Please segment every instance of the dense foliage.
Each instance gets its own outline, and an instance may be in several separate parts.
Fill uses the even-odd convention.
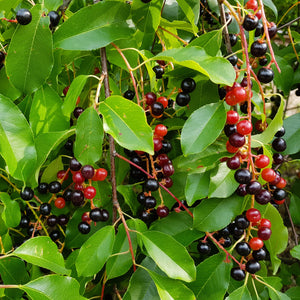
[[[278,11],[272,0],[165,0],[107,0],[101,1],[69,0],[0,0],[0,299],[154,299],[250,299],[298,299],[300,290],[298,286],[300,249],[297,237],[297,227],[300,223],[299,154],[300,113],[284,118],[288,109],[286,102],[290,95],[300,96],[299,34],[286,26],[277,34]]]

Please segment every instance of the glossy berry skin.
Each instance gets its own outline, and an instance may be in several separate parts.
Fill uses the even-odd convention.
[[[245,143],[246,142],[245,138],[246,137],[238,133],[235,133],[233,134],[229,137],[229,142],[233,147],[238,148],[242,147]]]
[[[144,186],[146,191],[154,191],[158,190],[159,186],[158,181],[155,179],[150,178],[145,181],[145,185]]]
[[[100,220],[101,222],[105,222],[109,220],[109,212],[105,209],[100,209],[101,215],[101,220]]]
[[[255,195],[259,193],[260,193],[260,192],[262,188],[261,184],[257,181],[255,180],[250,181],[247,185],[246,188],[247,193],[251,195]]]
[[[158,98],[157,101],[158,102],[162,104],[163,104],[164,108],[167,108],[168,106],[168,99],[165,97],[162,96]]]
[[[169,157],[165,154],[159,154],[157,157],[158,162],[159,166],[162,166],[169,163]]]
[[[59,170],[61,171],[58,171],[57,175],[57,179],[63,180],[64,181],[68,179],[69,175],[70,174],[66,172],[68,171],[63,170]]]
[[[286,198],[286,191],[282,189],[275,189],[277,190],[273,191],[273,196],[274,200],[280,201],[281,200],[282,200]]]
[[[20,220],[19,226],[22,228],[28,228],[30,224],[30,220],[29,217],[25,216],[22,216]]]
[[[196,85],[195,81],[191,78],[185,78],[181,83],[181,87],[182,91],[186,93],[190,93],[194,91],[196,87]]]
[[[95,172],[95,173],[92,179],[94,181],[102,181],[106,179],[107,175],[107,170],[103,168],[98,168],[100,169],[96,169]]]
[[[261,266],[259,262],[255,260],[249,260],[246,264],[246,271],[251,274],[255,274],[257,272],[261,269]]]
[[[73,192],[72,190],[71,200],[74,206],[79,206],[83,204],[84,202],[84,195],[82,191],[78,190],[74,190]]]
[[[265,260],[267,256],[267,253],[265,249],[263,248],[260,249],[252,252],[252,254],[253,258],[257,261],[261,260]]]
[[[259,65],[262,66],[263,66],[267,65],[268,61],[268,59],[264,57],[262,58],[260,58],[259,61]]]
[[[57,224],[58,220],[57,216],[53,215],[52,215],[48,217],[47,220],[47,225],[51,227],[55,226]]]
[[[247,227],[251,224],[250,223],[244,215],[238,215],[235,219],[235,225],[240,229],[244,229],[249,228]]]
[[[74,158],[73,157],[70,161],[69,165],[70,169],[70,170],[75,171],[79,171],[81,169],[82,165]]]
[[[40,213],[44,216],[46,216],[50,214],[51,212],[51,205],[48,203],[43,203],[42,205],[41,203],[40,209]]]
[[[255,195],[255,201],[260,204],[263,205],[264,205],[270,202],[271,200],[271,195],[269,191],[264,189],[262,189],[259,193]]]
[[[287,144],[286,146],[286,141],[282,138],[279,137],[279,138],[274,139],[272,143],[272,146],[274,150],[278,152],[282,152],[286,150]]]
[[[78,229],[80,233],[84,234],[88,234],[89,233],[91,228],[89,224],[86,222],[80,222],[78,225]]]
[[[124,93],[123,97],[129,100],[133,100],[133,99],[135,95],[134,91],[130,90],[128,90]]]
[[[49,234],[49,238],[50,237],[52,241],[57,241],[60,237],[60,232],[58,230],[54,230]]]
[[[0,51],[0,63],[3,63],[5,59],[5,53],[2,51]]]
[[[284,158],[282,154],[278,153],[274,153],[273,156],[273,162],[275,165],[279,165],[283,163],[284,162]]]
[[[269,165],[270,161],[269,157],[265,155],[261,155],[263,154],[259,155],[258,154],[258,158],[257,156],[255,160],[255,166],[258,168],[262,168],[260,169],[267,167]]]
[[[162,140],[161,142],[160,138],[153,138],[154,150],[156,152],[160,151],[162,148]]]
[[[184,92],[180,92],[176,97],[176,104],[179,106],[186,106],[190,101],[190,96],[189,94]]]
[[[211,248],[208,242],[199,241],[198,246],[197,244],[197,249],[200,254],[209,254],[211,250]]]
[[[224,132],[227,137],[228,137],[234,133],[236,133],[237,132],[236,125],[230,125],[228,124],[224,126]]]
[[[249,170],[247,169],[242,169],[244,168],[240,169],[236,171],[234,176],[236,181],[241,184],[246,184],[250,182],[251,178],[251,174]]]
[[[271,236],[272,232],[270,228],[266,227],[260,227],[257,233],[258,237],[262,240],[268,240]]]
[[[260,82],[265,84],[269,83],[273,80],[274,76],[274,74],[273,70],[268,68],[263,67],[261,68],[260,68],[257,74],[257,77]]]
[[[259,225],[259,229],[261,227],[271,228],[271,224],[270,220],[264,218],[262,219],[261,220]]]
[[[173,175],[175,171],[174,168],[172,164],[165,164],[162,168],[162,173],[163,171],[164,176],[169,177]]]
[[[276,132],[275,137],[281,137],[285,135],[285,131],[284,127],[282,127]]]
[[[146,100],[146,104],[150,106],[155,102],[156,102],[157,96],[156,98],[156,94],[152,92],[148,92],[145,96]]]
[[[256,0],[250,0],[246,3],[245,8],[248,9],[253,9],[251,10],[256,11],[258,8],[258,4]]]
[[[235,54],[232,55],[231,53],[231,55],[227,57],[227,60],[234,66],[237,64],[238,60],[238,56]]]
[[[92,179],[95,173],[95,172],[94,168],[90,165],[86,165],[81,168],[81,172],[82,176],[86,179]]]
[[[162,142],[162,148],[160,152],[161,153],[168,153],[172,150],[172,146],[170,142],[168,140],[164,139]]]
[[[161,183],[163,183],[165,187],[169,188],[173,186],[173,180],[169,177],[165,177],[163,182]]]
[[[49,192],[53,194],[55,194],[59,192],[60,192],[61,188],[62,188],[60,182],[56,181],[54,181],[50,183],[49,186]]]
[[[266,168],[262,170],[261,175],[261,176],[265,181],[270,182],[274,181],[276,178],[276,173],[273,169],[269,168]]]
[[[247,135],[251,133],[252,131],[252,126],[251,122],[250,122],[247,120],[243,120],[237,123],[237,132],[242,135]]]
[[[63,198],[67,201],[71,201],[72,190],[70,189],[66,189],[68,190],[65,190],[63,194]]]
[[[240,109],[242,113],[247,114],[248,114],[248,103],[246,100],[245,102],[240,104]],[[254,105],[251,101],[251,113],[254,109]]]
[[[144,205],[146,209],[147,207],[147,209],[154,208],[156,205],[156,199],[152,196],[147,196],[145,199]]]
[[[251,54],[255,57],[261,57],[265,55],[267,51],[268,48],[267,43],[259,40],[254,42],[253,42],[251,46]]]
[[[235,249],[239,255],[243,256],[247,256],[251,253],[251,249],[248,243],[246,242],[240,242],[236,245]]]
[[[48,14],[48,15],[50,19],[50,25],[52,28],[57,26],[58,25],[60,20],[60,16],[57,11],[50,11]]]
[[[169,212],[169,210],[167,206],[158,206],[156,212],[158,217],[163,218],[168,216]]]
[[[162,115],[164,111],[164,105],[159,102],[154,102],[151,106],[151,113],[154,117],[158,117]]]
[[[58,216],[58,221],[57,221],[59,225],[64,226],[68,223],[69,219],[66,215],[62,214]]]
[[[82,184],[85,180],[85,179],[81,173],[82,172],[78,171],[74,173],[73,173],[72,177],[72,181],[75,183]]]
[[[235,267],[231,269],[231,276],[234,280],[239,281],[240,281],[244,280],[246,275],[244,270],[243,270],[238,267]]]
[[[276,35],[277,31],[277,26],[274,22],[270,22],[272,23],[269,23],[268,29],[269,37],[272,38]]]
[[[257,237],[255,237],[251,239],[250,238],[249,245],[250,246],[252,250],[257,250],[261,249],[264,245],[263,241],[259,238]]]
[[[227,248],[231,246],[232,244],[232,239],[229,237],[224,237],[220,240],[222,241],[220,241],[224,248]]]
[[[16,18],[19,24],[22,25],[27,25],[31,22],[32,18],[31,12],[27,9],[21,8],[23,9],[19,9],[16,15]]]
[[[96,189],[92,186],[88,186],[83,190],[84,196],[87,199],[93,199],[96,195]]]
[[[89,214],[89,217],[92,221],[97,222],[101,221],[102,219],[102,214],[100,209],[99,208],[95,208],[91,210]]]
[[[59,209],[61,209],[65,207],[65,199],[63,197],[59,197],[55,200],[54,205]]]
[[[31,200],[34,196],[34,192],[30,187],[26,187],[20,192],[20,196],[23,200],[27,201]]]
[[[236,191],[237,195],[238,195],[243,197],[247,195],[246,186],[246,184],[240,184]]]
[[[255,29],[256,29],[259,20],[258,19],[255,15],[248,15],[250,14],[246,15],[244,19],[243,26],[246,31],[251,31]]]
[[[239,120],[239,116],[238,112],[231,110],[227,112],[227,114],[226,123],[232,125],[237,124]]]
[[[277,185],[276,183],[276,187],[280,189],[281,189],[285,188],[287,183],[285,179],[283,178],[282,177]]]
[[[168,130],[166,126],[162,124],[157,124],[159,125],[156,125],[154,132],[154,134],[158,136],[163,137],[167,134]]]
[[[226,163],[228,168],[232,170],[235,170],[239,168],[241,163],[240,162],[240,158],[237,156],[232,156],[234,157],[229,158]]]
[[[236,45],[237,41],[237,36],[234,34],[229,34],[230,43],[232,47]]]
[[[156,79],[161,79],[164,73],[164,69],[159,65],[157,65],[152,68],[154,72],[156,75]]]
[[[259,222],[260,218],[261,220],[261,215],[260,211],[254,208],[251,208],[246,211],[246,218],[251,222],[255,223]]]
[[[73,112],[73,113],[74,116],[77,120],[82,113],[83,113],[84,109],[81,107],[76,107]]]

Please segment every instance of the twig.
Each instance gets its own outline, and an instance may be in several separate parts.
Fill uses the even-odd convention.
[[[299,20],[300,20],[300,16],[295,19],[277,28],[279,30],[280,30],[291,25],[295,22]]]
[[[295,244],[298,245],[298,236],[296,232],[296,231],[291,215],[287,204],[285,200],[284,205],[289,218],[291,225],[292,229],[295,239]]]
[[[225,12],[224,7],[221,0],[219,0],[218,3],[219,9],[220,11],[221,23],[224,28],[223,29],[223,35],[227,52],[229,54],[233,53],[232,52],[232,49],[229,36],[228,29],[226,22]]]

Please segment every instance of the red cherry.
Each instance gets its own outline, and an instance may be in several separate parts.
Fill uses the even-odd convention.
[[[227,151],[230,153],[235,153],[239,151],[239,148],[235,147],[232,146],[229,142],[230,141],[227,141],[226,146]]]
[[[164,183],[163,183],[165,187],[169,188],[173,186],[173,180],[169,177],[165,177],[164,179]]]
[[[264,155],[258,155],[258,156],[255,160],[255,166],[258,168],[262,169],[268,166],[270,162],[270,160],[268,156]]]
[[[227,114],[226,123],[232,125],[236,124],[239,120],[239,114],[235,111],[231,110],[227,112]]]
[[[162,96],[158,98],[157,101],[157,102],[161,102],[159,103],[163,104],[164,108],[167,108],[168,104],[168,99],[165,97]]]
[[[262,11],[260,10],[254,15],[260,20],[262,16]]]
[[[237,102],[235,97],[232,91],[231,91],[227,92],[227,93],[225,97],[225,100],[228,105],[233,106],[237,104],[239,102]]]
[[[93,199],[96,195],[96,190],[93,186],[89,186],[87,187],[83,190],[84,194],[84,197],[87,199]]]
[[[242,87],[237,87],[233,89],[232,92],[235,98],[236,103],[241,103],[247,100],[247,94],[246,90]]]
[[[264,245],[263,241],[259,238],[257,237],[252,238],[249,242],[249,245],[251,249],[255,251],[261,249]]]
[[[277,176],[276,172],[272,169],[270,168],[266,168],[262,170],[261,175],[264,180],[268,182],[271,182],[275,180],[276,178],[276,174]]]
[[[262,219],[261,220],[259,226],[260,227],[262,227],[271,228],[271,224],[270,220],[264,218]]]
[[[159,154],[157,157],[158,162],[159,166],[163,166],[163,165],[168,163],[169,162],[169,158],[168,158],[167,154]]]
[[[106,179],[107,175],[107,170],[103,168],[98,168],[100,169],[96,169],[95,172],[95,173],[92,179],[94,181],[102,181]]]
[[[162,141],[158,138],[153,138],[154,147],[154,151],[156,152],[160,150],[161,150],[163,145],[162,146]]]
[[[65,97],[67,93],[70,87],[71,86],[67,86],[63,89],[63,93]]]
[[[266,227],[260,227],[257,233],[258,237],[262,240],[266,240],[270,239],[271,235],[272,232],[270,228]]]
[[[267,126],[268,128],[268,124],[266,122],[265,125],[263,124],[261,120],[258,120],[255,124],[255,129],[259,132],[263,132],[266,128]]]
[[[82,214],[81,218],[83,222],[90,222],[91,220],[89,216],[89,212],[86,212]]]
[[[84,188],[84,187],[81,183],[77,183],[74,185],[74,189],[77,190],[81,190],[81,192]]]
[[[72,177],[73,182],[76,183],[80,184],[84,182],[85,180],[85,179],[81,173],[82,172],[78,171],[74,173]]]
[[[283,204],[285,201],[285,199],[281,200],[274,200],[275,203],[279,205]]]
[[[169,211],[168,207],[164,206],[158,206],[156,211],[157,215],[161,218],[165,218],[164,217],[168,216],[169,212]]]
[[[255,12],[258,8],[258,4],[256,0],[250,0],[246,3],[245,8],[247,9],[251,9]]]
[[[56,199],[54,203],[55,206],[59,209],[61,209],[65,207],[65,199],[61,197],[60,197]]]
[[[68,171],[62,170],[60,170],[57,174],[57,178],[62,180],[63,179],[64,181],[68,179],[69,175],[70,174],[66,172]]]
[[[229,86],[226,87],[226,92],[232,91],[234,88],[242,86],[237,82],[235,81],[233,85],[231,87]]]
[[[280,189],[281,189],[285,188],[287,183],[285,179],[284,178],[280,178],[279,184],[278,182],[276,185],[276,187]]]
[[[246,217],[248,220],[249,221],[254,223],[259,221],[261,219],[261,215],[260,211],[254,208],[249,208],[251,209],[248,209],[246,213]]]
[[[158,124],[158,126],[157,124],[154,131],[154,135],[155,134],[158,136],[164,137],[167,134],[168,130],[166,126],[162,124]]]
[[[247,135],[251,133],[252,131],[252,126],[251,122],[250,122],[247,120],[243,120],[237,123],[237,132],[243,135]]]
[[[147,93],[145,96],[146,100],[146,104],[150,106],[156,101],[156,97],[155,93],[151,92]]]

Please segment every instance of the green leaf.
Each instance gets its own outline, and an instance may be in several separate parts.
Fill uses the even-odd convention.
[[[147,3],[144,3],[139,0],[134,0],[132,3],[131,14],[132,12],[132,19],[135,24],[137,28],[143,32],[142,48],[150,50],[154,39],[154,37],[160,23],[161,12],[163,1],[161,0],[153,0]]]
[[[285,139],[287,144],[287,148],[284,152],[285,155],[290,154],[288,155],[296,153],[300,151],[300,146],[298,142],[300,138],[300,129],[298,125],[300,121],[300,113],[297,113],[285,119],[283,123],[284,127],[286,131],[284,138]]]
[[[170,236],[164,233],[156,231],[148,231],[141,234],[144,245],[149,255],[162,270],[170,277],[174,279],[180,279],[184,281],[189,282],[194,280],[196,275],[196,269],[193,261],[184,246],[183,246]]]
[[[278,12],[277,9],[272,0],[263,0],[264,5],[270,8],[273,12],[277,20],[278,16]],[[277,61],[277,58],[276,59]]]
[[[227,297],[226,298],[225,300],[252,300],[251,294],[250,293],[246,285],[243,285],[237,289]]]
[[[232,263],[225,262],[226,257],[224,253],[220,253],[215,255],[214,255],[205,260],[197,266],[197,273],[196,280],[193,282],[188,284],[188,286],[195,294],[197,299],[218,299],[222,300],[228,288],[230,279],[230,270],[232,266]]]
[[[72,82],[70,86],[63,104],[62,105],[62,109],[63,113],[67,120],[69,120],[71,114],[76,106],[76,102],[89,76],[85,75],[78,75]]]
[[[200,8],[200,4],[198,1],[188,0],[177,0],[177,2],[184,13],[185,13],[186,17],[192,26],[194,34],[196,35],[198,31],[198,29],[196,25],[195,25],[198,21],[199,14]]]
[[[21,0],[0,0],[0,3],[1,11],[5,11],[7,16],[9,12],[11,11],[9,10],[16,8],[19,3],[23,1]]]
[[[32,299],[41,300],[63,300],[67,299],[78,300],[83,300],[88,298],[82,297],[79,293],[79,284],[74,278],[61,276],[53,274],[55,275],[50,275],[41,277],[29,282],[25,285],[19,287],[26,292]]]
[[[182,130],[181,143],[183,154],[187,155],[201,152],[216,140],[216,139],[220,134],[224,127],[226,120],[226,114],[224,105],[223,101],[218,103],[215,103],[206,105],[202,107],[197,110],[189,117],[184,126]]]
[[[122,223],[118,228],[118,233],[117,233],[113,249],[112,255],[108,260],[106,266],[107,279],[111,279],[120,276],[124,274],[129,270],[132,265],[132,259],[131,254],[129,250],[129,244],[125,229]],[[130,232],[130,237],[132,245],[133,251],[135,254],[137,247],[137,237],[135,232]],[[127,223],[134,226],[134,222],[128,219]]]
[[[283,121],[283,116],[284,102],[282,99],[281,102],[280,107],[279,107],[275,117],[274,118],[263,133],[255,135],[252,136],[252,140],[251,145],[252,148],[260,147],[264,144],[266,144],[270,142],[273,138],[276,132],[282,127]]]
[[[52,88],[47,85],[44,85],[35,93],[31,107],[29,120],[32,128],[33,132],[36,136],[41,133],[60,131],[65,130],[69,128],[69,123],[64,117],[62,113],[61,108],[62,103],[61,99],[58,95]]]
[[[276,274],[281,263],[281,260],[276,256],[285,250],[288,242],[288,229],[284,226],[283,221],[280,214],[275,207],[274,208],[271,204],[267,204],[269,205],[259,207],[263,218],[269,219],[272,225],[271,230],[272,228],[272,234],[269,240],[265,241],[264,243],[270,253],[271,262],[273,267],[273,274]]]
[[[5,65],[0,71],[0,94],[14,100],[21,96],[21,95],[20,91],[15,88],[10,82],[8,79],[7,74],[6,76]]]
[[[300,298],[300,287],[298,286],[296,287],[289,288],[286,292],[286,295],[290,297],[291,300],[299,300]]]
[[[135,191],[133,189],[134,185],[119,185],[117,186],[117,190],[124,198],[125,202],[130,208],[132,212],[132,213],[136,214],[138,208],[137,203],[138,203],[137,200]]]
[[[89,107],[80,115],[77,121],[76,130],[76,137],[74,147],[74,152],[75,156],[79,162],[83,165],[92,164],[99,160],[102,154],[102,144],[104,135],[102,122],[97,112],[93,107]]]
[[[81,246],[79,254],[76,261],[76,268],[79,276],[91,276],[95,274],[100,271],[111,254],[113,249],[115,235],[114,226],[106,226],[101,229],[95,233]]]
[[[3,283],[4,284],[8,285],[9,284],[17,285],[18,284],[24,284],[28,282],[29,280],[29,276],[26,269],[24,261],[18,258],[11,257],[7,257],[0,260],[0,272]],[[22,296],[23,292],[19,290],[13,289],[6,289],[5,292],[6,296],[10,297],[14,299],[18,299]]]
[[[2,192],[0,192],[0,199],[1,201],[4,205],[4,211],[3,209],[2,217],[7,227],[16,227],[19,225],[21,217],[20,207],[17,201],[12,200],[9,194]]]
[[[182,299],[189,300],[193,300],[196,298],[195,297],[192,291],[184,285],[181,281],[162,276],[156,273],[149,270],[147,270],[147,271],[153,280],[155,284],[161,299],[175,300],[176,299],[180,300]]]
[[[291,248],[290,252],[293,257],[298,259],[299,261],[300,259],[300,245],[295,246],[292,250]]]
[[[228,168],[225,162],[220,164],[211,172],[209,188],[209,192],[208,195],[209,197],[222,198],[228,197],[233,194],[239,185],[236,181],[234,177],[234,175],[235,171]]]
[[[54,34],[54,46],[58,48],[62,48],[66,50],[91,50],[107,46],[109,44],[119,39],[126,38],[132,35],[133,31],[129,26],[126,20],[129,15],[130,5],[114,1],[105,1],[97,4],[85,7],[81,9],[61,25]]]
[[[6,69],[9,79],[15,87],[24,93],[29,94],[38,89],[45,81],[50,74],[53,65],[52,44],[52,36],[49,27],[49,18],[43,17],[43,13],[40,5],[35,5],[31,10],[32,16],[32,20],[27,26],[18,25],[10,43],[6,60]]]
[[[44,0],[44,4],[45,6],[48,10],[49,11],[57,10],[59,6],[63,4],[63,0]]]
[[[196,46],[202,47],[207,53],[207,54],[212,56],[216,56],[220,49],[222,42],[222,30],[214,30],[201,35],[197,38],[192,41],[187,47]]]
[[[7,98],[0,95],[0,153],[6,162],[10,175],[17,179],[26,182],[32,174],[32,167],[35,166],[37,157],[36,150],[33,139],[33,134],[26,119],[16,105]]]
[[[210,179],[209,172],[204,172],[202,173],[196,173],[188,174],[185,189],[185,194],[188,205],[191,205],[196,201],[200,199],[204,198],[208,196]]]
[[[243,204],[243,198],[233,194],[230,198],[214,198],[206,199],[202,200],[200,204],[195,208],[194,213],[194,227],[199,230],[204,232],[208,231],[212,232],[223,228],[229,224],[233,218],[235,216],[241,213]]]
[[[164,60],[172,62],[181,66],[195,70],[209,77],[211,81],[217,84],[222,84],[232,86],[235,79],[235,72],[232,66],[225,58],[219,57],[213,57],[208,55],[203,48],[195,46],[183,48],[176,48],[164,51],[160,54],[156,55],[152,60]]]
[[[39,237],[35,237],[30,239],[25,242],[14,251],[12,254],[23,259],[30,263],[41,267],[46,268],[56,273],[61,274],[65,274],[67,275],[71,272],[65,268],[64,264],[64,260],[62,254],[58,250],[56,245],[49,237],[45,236],[41,236]]]
[[[153,140],[153,135],[151,127],[147,123],[144,110],[139,106],[131,101],[119,96],[112,96],[100,103],[100,111],[103,116],[104,130],[111,135],[121,146],[130,150],[141,150],[153,155],[154,151]]]
[[[291,194],[290,199],[289,209],[291,214],[292,219],[295,225],[300,225],[300,199],[297,195],[293,194]]]
[[[185,247],[189,245],[194,241],[204,236],[204,233],[197,230],[193,229],[193,220],[190,215],[186,212],[181,212],[179,213],[175,212],[171,212],[167,218],[163,218],[158,220],[151,224],[150,230],[155,231],[159,231],[167,234],[172,237],[177,241],[181,243]]]
[[[57,179],[57,173],[64,168],[61,155],[55,159],[47,166],[43,172],[41,179],[41,182],[49,182],[53,181]]]

